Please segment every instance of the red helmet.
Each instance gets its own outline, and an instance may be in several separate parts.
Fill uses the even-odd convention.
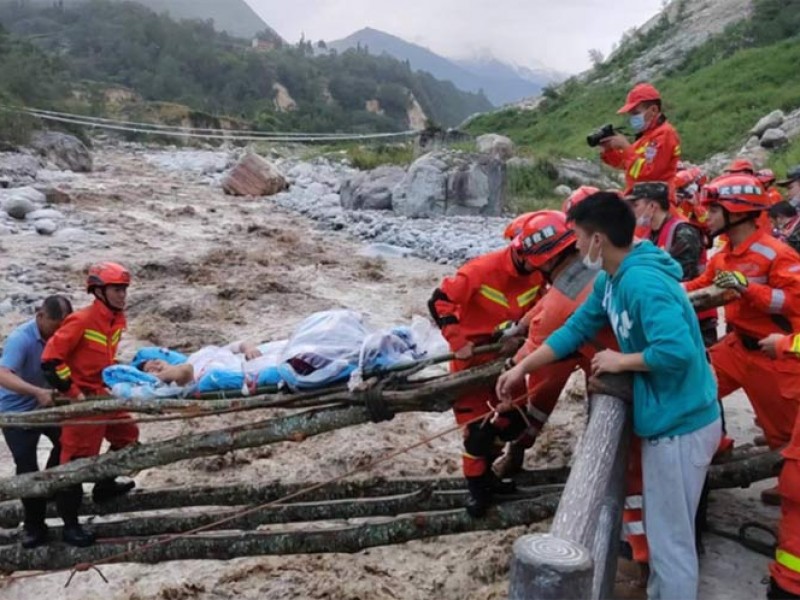
[[[513,240],[512,248],[534,268],[540,267],[576,242],[574,231],[568,227],[566,215],[560,211],[550,210],[542,210],[535,213],[525,222],[522,232]]]
[[[743,173],[754,174],[755,170],[753,163],[748,159],[741,158],[737,158],[732,161],[724,171],[726,173]]]
[[[765,186],[769,186],[775,182],[776,177],[772,169],[766,168],[761,170],[760,170],[755,173],[756,178]]]
[[[600,191],[598,188],[590,186],[580,186],[567,197],[562,205],[562,212],[566,214],[570,211],[569,210],[590,196]]]
[[[111,262],[103,262],[92,265],[89,270],[87,280],[87,291],[90,292],[95,288],[110,285],[122,285],[126,286],[130,285],[131,279],[130,272],[120,264]]]
[[[701,193],[701,205],[706,206],[717,204],[732,213],[745,213],[765,210],[769,208],[769,202],[762,185],[754,176],[734,173],[720,176],[704,187]]]
[[[534,212],[528,212],[515,217],[511,223],[506,228],[503,235],[504,239],[511,241],[520,234],[526,221],[534,215]]]
[[[699,167],[691,166],[679,171],[673,179],[673,185],[677,193],[677,197],[684,198],[693,197],[707,182],[707,177]]]

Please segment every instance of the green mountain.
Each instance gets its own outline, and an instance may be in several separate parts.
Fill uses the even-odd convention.
[[[266,130],[336,131],[394,131],[408,129],[410,121],[426,117],[445,126],[455,125],[471,114],[492,108],[484,95],[459,91],[452,83],[439,81],[427,73],[414,73],[407,64],[387,56],[376,57],[359,50],[317,55],[309,41],[294,46],[278,43],[254,49],[250,41],[216,31],[210,21],[188,20],[179,22],[134,2],[114,3],[104,0],[42,6],[16,0],[0,4],[0,24],[10,33],[0,37],[0,94],[39,108],[68,108],[97,114],[109,110],[106,88],[123,86],[132,90],[146,101],[163,101],[181,104],[193,110],[239,118]]]
[[[257,33],[267,30],[278,36],[244,0],[135,0],[140,4],[144,5],[158,13],[167,13],[175,19],[195,19],[204,20],[213,19],[215,28],[219,31],[224,31],[234,36],[245,38],[253,38]],[[70,8],[87,0],[16,0],[16,4],[25,5],[52,6],[61,3],[64,7]]]
[[[614,53],[591,70],[560,85],[545,88],[541,103],[533,110],[511,109],[483,115],[471,121],[467,127],[473,133],[495,132],[507,135],[538,156],[596,156],[596,151],[585,144],[586,135],[605,123],[626,124],[616,113],[631,85],[639,80],[650,80],[659,88],[664,99],[666,112],[681,134],[684,157],[699,163],[715,153],[739,148],[747,139],[749,130],[760,117],[778,108],[789,111],[800,107],[800,80],[796,67],[800,60],[800,2],[780,0],[709,0],[699,3],[688,0],[672,0],[660,15],[637,30],[627,33]]]

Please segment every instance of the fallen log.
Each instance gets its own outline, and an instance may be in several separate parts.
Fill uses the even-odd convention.
[[[335,404],[350,405],[364,403],[360,393],[350,393],[344,385],[305,393],[287,393],[279,392],[248,397],[235,397],[227,399],[180,399],[174,398],[141,400],[100,400],[83,402],[22,413],[10,413],[0,414],[0,427],[27,426],[45,423],[56,423],[69,419],[113,413],[123,410],[132,413],[163,415],[172,412],[200,416],[223,410],[249,410],[287,408],[297,409],[318,407]],[[443,411],[449,408],[448,400],[453,398],[465,387],[489,382],[498,375],[502,367],[502,362],[494,362],[470,370],[419,381],[392,381],[398,389],[384,389],[381,393],[387,402],[401,409]],[[434,405],[426,406],[431,400],[437,400]]]
[[[435,492],[427,487],[411,493],[398,496],[348,499],[313,503],[295,503],[265,507],[260,510],[243,514],[248,507],[239,507],[235,510],[207,510],[155,515],[103,522],[89,521],[91,529],[99,539],[127,537],[147,537],[187,532],[224,520],[220,525],[208,530],[243,531],[255,530],[262,526],[321,521],[336,521],[382,517],[393,517],[403,514],[452,510],[463,507],[468,497],[467,490],[440,491]],[[533,488],[520,489],[518,493],[511,496],[498,497],[498,503],[535,498],[553,494],[553,490],[547,485],[543,491]],[[18,542],[20,530],[0,532],[0,545]],[[58,526],[49,529],[52,539],[60,539],[62,527]]]
[[[179,536],[148,547],[143,546],[157,539],[136,539],[106,540],[87,548],[77,548],[58,543],[27,550],[18,545],[0,546],[0,569],[7,571],[68,569],[79,563],[118,562],[158,563],[167,561],[204,559],[227,560],[248,556],[331,553],[354,553],[370,547],[399,544],[418,539],[483,530],[499,530],[528,524],[549,518],[555,512],[558,496],[549,496],[533,500],[524,500],[506,503],[493,508],[484,519],[472,519],[463,509],[434,513],[421,513],[401,516],[388,521],[334,529],[265,533],[214,534]]]
[[[25,497],[47,496],[57,490],[73,484],[117,476],[186,459],[225,453],[233,450],[267,445],[287,441],[297,441],[326,432],[369,422],[366,410],[361,406],[330,407],[208,432],[187,435],[152,443],[128,447],[118,451],[91,458],[77,460],[45,471],[26,474],[0,480],[0,500]],[[445,411],[463,388],[488,383],[496,378],[502,367],[501,361],[470,370],[450,375],[445,379],[428,384],[422,390],[404,391],[383,391],[382,396],[395,413],[419,410]]]
[[[341,481],[320,487],[320,482],[310,482],[286,484],[279,481],[262,484],[237,484],[221,486],[184,487],[150,490],[138,490],[109,502],[95,505],[90,495],[86,495],[82,504],[83,515],[107,515],[158,510],[166,510],[199,506],[204,507],[254,505],[274,501],[310,488],[315,488],[299,497],[305,502],[315,502],[393,496],[412,494],[424,489],[440,492],[466,490],[465,480],[461,477],[401,479],[393,480],[378,477],[368,479]],[[515,479],[519,486],[528,488],[559,484],[565,482],[569,472],[569,468],[555,468],[521,472]],[[21,504],[17,501],[0,502],[0,527],[16,527],[23,517]],[[48,517],[57,517],[53,503],[48,503]]]

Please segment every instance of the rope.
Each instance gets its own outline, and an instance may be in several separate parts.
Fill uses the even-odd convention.
[[[316,134],[299,134],[293,137],[269,135],[238,135],[230,132],[214,134],[193,133],[189,131],[162,131],[137,127],[131,127],[109,123],[104,124],[90,121],[78,115],[71,117],[64,117],[40,113],[34,110],[26,109],[18,109],[4,106],[0,106],[2,111],[28,115],[44,120],[73,124],[89,127],[109,130],[165,136],[166,137],[212,139],[235,141],[303,142],[332,141],[352,141],[376,139],[386,139],[400,137],[409,137],[418,133],[412,130],[389,133],[359,134],[333,134],[329,136],[320,136]]]
[[[98,566],[118,561],[139,552],[167,544],[177,539],[192,536],[218,527],[229,522],[279,504],[283,504],[316,490],[323,488],[328,485],[340,482],[354,475],[371,470],[378,465],[391,460],[449,434],[464,429],[472,424],[487,420],[496,412],[492,407],[484,413],[460,425],[454,425],[430,436],[426,437],[411,445],[389,453],[362,466],[357,467],[340,475],[266,503],[245,509],[219,520],[183,533],[169,535],[156,540],[107,557],[91,563],[82,563],[75,565],[70,569],[60,569],[50,572],[43,572],[18,575],[12,575],[8,580],[9,584],[24,579],[39,577],[69,570],[71,574],[65,586],[69,585],[76,572],[83,572],[93,569],[99,571]],[[527,392],[512,401],[515,405],[529,398]]]

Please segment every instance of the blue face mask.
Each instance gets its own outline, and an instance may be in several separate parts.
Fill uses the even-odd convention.
[[[629,122],[634,131],[639,132],[643,131],[645,127],[645,118],[643,113],[631,115]]]

